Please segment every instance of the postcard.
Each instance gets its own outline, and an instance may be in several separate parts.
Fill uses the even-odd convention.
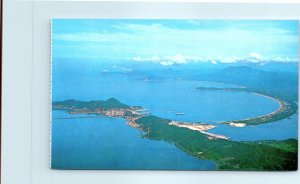
[[[299,47],[299,22],[294,20],[214,20],[180,19],[52,19],[52,48],[51,135],[51,168],[65,170],[69,169],[84,170],[201,170],[218,171],[222,170],[237,171],[292,171],[298,169],[298,77]]]

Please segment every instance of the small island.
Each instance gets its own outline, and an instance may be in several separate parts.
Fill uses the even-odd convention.
[[[113,98],[103,101],[90,101],[86,102],[77,100],[70,100],[53,102],[52,105],[53,110],[64,110],[71,114],[92,114],[113,117],[118,117],[126,119],[129,125],[144,132],[143,137],[154,140],[161,140],[166,141],[175,145],[180,149],[197,158],[212,160],[216,163],[218,170],[297,170],[297,140],[291,139],[280,141],[234,141],[225,136],[206,132],[210,129],[215,128],[215,126],[201,123],[183,122],[174,121],[147,114],[143,114],[143,108],[139,106],[130,106],[122,103]]]

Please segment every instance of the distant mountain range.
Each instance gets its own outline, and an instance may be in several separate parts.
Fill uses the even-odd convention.
[[[123,67],[114,67],[108,69],[110,70],[101,73],[106,75],[115,74],[126,75],[126,77],[131,77],[138,80],[151,81],[158,81],[166,79],[178,79],[176,78],[186,79],[201,80],[226,83],[244,86],[252,90],[272,96],[279,97],[288,101],[298,101],[298,63],[292,62],[294,63],[266,63],[262,66],[261,63],[248,63],[241,65],[240,63],[232,64],[193,63],[182,65],[162,66],[152,63],[143,63],[129,64],[129,63],[121,65]],[[128,70],[124,70],[125,67]]]

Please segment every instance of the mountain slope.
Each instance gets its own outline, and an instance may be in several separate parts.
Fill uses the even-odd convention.
[[[234,66],[236,67],[231,66],[217,72],[209,74],[201,75],[194,77],[199,80],[205,80],[209,81],[227,83],[239,85],[244,86],[258,92],[264,93],[275,97],[279,97],[284,99],[288,101],[298,101],[298,75],[296,74],[277,72],[269,72],[251,68],[244,66]]]

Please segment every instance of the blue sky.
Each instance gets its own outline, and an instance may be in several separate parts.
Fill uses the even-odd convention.
[[[298,34],[299,30],[298,21],[270,20],[172,20],[139,20],[93,19],[55,19],[52,21],[53,57],[66,58],[89,58],[101,61],[110,60],[123,60],[135,62],[154,62],[162,65],[183,64],[191,62],[208,62],[215,63],[219,62],[228,63],[241,62],[245,61],[252,62],[298,62]]]

